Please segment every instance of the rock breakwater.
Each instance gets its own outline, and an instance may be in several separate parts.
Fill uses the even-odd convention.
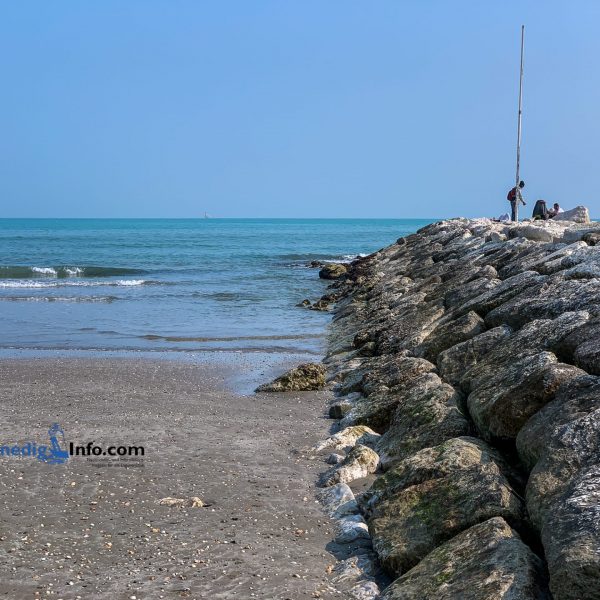
[[[383,472],[368,490],[357,497],[358,522],[367,524],[375,553],[393,583],[381,594],[384,599],[443,599],[550,598],[561,600],[600,598],[600,267],[599,224],[577,224],[570,221],[506,224],[484,220],[455,219],[432,224],[384,249],[353,262],[332,287],[338,299],[331,328],[329,352],[325,362],[337,396],[330,409],[330,416],[340,419],[337,440],[319,449],[343,448],[347,454],[322,477],[321,486],[345,486],[345,501],[352,502],[345,485],[378,469]]]

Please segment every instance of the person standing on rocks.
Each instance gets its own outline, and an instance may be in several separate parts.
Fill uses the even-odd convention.
[[[521,193],[521,189],[525,187],[524,181],[520,181],[518,186],[513,187],[507,194],[507,199],[511,204],[511,220],[516,222],[517,203],[519,202],[526,205]]]

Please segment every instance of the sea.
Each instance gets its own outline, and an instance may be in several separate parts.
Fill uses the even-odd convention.
[[[2,356],[41,354],[49,351],[174,353],[249,352],[321,355],[324,350],[326,327],[332,315],[296,306],[303,299],[317,300],[326,290],[328,282],[318,279],[318,269],[309,267],[311,261],[348,261],[379,249],[431,222],[427,220],[283,219],[208,219],[0,219],[0,348]]]

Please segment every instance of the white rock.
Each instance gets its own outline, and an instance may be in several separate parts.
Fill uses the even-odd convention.
[[[349,592],[350,598],[353,600],[376,600],[380,595],[380,590],[378,586],[375,582],[371,581],[365,581],[359,583],[351,588]]]
[[[368,427],[363,425],[356,425],[347,428],[331,436],[314,447],[315,452],[320,452],[327,449],[338,450],[353,448],[357,443],[368,446],[374,446],[381,436]]]
[[[355,583],[364,580],[374,579],[379,575],[380,569],[377,562],[377,557],[375,553],[371,551],[366,551],[363,553],[338,562],[334,568],[335,575],[334,583]]]
[[[335,521],[334,526],[335,535],[334,540],[337,543],[342,544],[355,542],[361,540],[370,540],[370,537],[368,527],[362,516],[358,515],[349,515]]]
[[[341,483],[321,490],[317,495],[317,498],[323,507],[326,513],[331,517],[342,517],[350,514],[354,514],[358,513],[358,507],[353,493],[349,486],[343,483]]]
[[[584,206],[577,206],[576,208],[562,212],[555,216],[552,220],[555,221],[570,221],[578,223],[590,223],[590,218],[588,209]]]
[[[350,451],[343,461],[330,469],[319,478],[319,487],[331,486],[340,483],[347,483],[364,477],[375,472],[379,465],[379,455],[373,450],[364,445],[358,444]]]

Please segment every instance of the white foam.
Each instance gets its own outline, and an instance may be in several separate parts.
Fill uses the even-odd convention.
[[[31,267],[32,272],[33,272],[46,275],[52,275],[56,276],[57,275],[57,271],[53,268],[49,267],[37,267],[33,266],[35,267]]]
[[[6,280],[0,281],[0,288],[44,288],[67,287],[90,287],[113,286],[138,286],[153,282],[145,280],[139,279],[137,280],[124,280],[102,281],[42,281],[20,280]]]

